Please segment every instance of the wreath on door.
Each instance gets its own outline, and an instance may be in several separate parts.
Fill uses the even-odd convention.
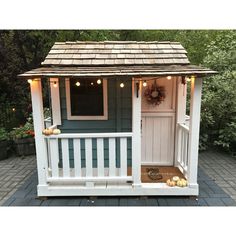
[[[162,100],[163,102],[165,98],[165,88],[162,86],[158,86],[156,82],[156,81],[150,86],[148,86],[144,92],[144,96],[146,97],[147,102],[156,106],[157,105],[161,104]]]

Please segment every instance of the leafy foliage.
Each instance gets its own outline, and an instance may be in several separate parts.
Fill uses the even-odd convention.
[[[0,128],[0,141],[3,141],[8,140],[9,136],[7,132],[4,128]]]
[[[207,47],[207,51],[206,56],[203,61],[204,65],[216,70],[220,73],[216,75],[205,79],[203,85],[202,110],[201,135],[209,138],[204,142],[206,143],[213,144],[234,152],[236,151],[236,63],[236,31],[227,31],[219,34],[214,41],[211,42]]]

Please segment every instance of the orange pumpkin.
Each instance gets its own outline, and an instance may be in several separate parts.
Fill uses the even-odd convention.
[[[42,133],[47,136],[53,134],[53,130],[51,128],[47,128],[45,129],[44,129]]]

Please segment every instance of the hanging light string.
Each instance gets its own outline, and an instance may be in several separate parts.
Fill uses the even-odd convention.
[[[177,76],[175,75],[170,75],[166,76],[158,76],[149,78],[147,77],[143,78],[143,77],[133,79],[136,81],[142,82],[142,86],[145,87],[148,85],[148,81],[156,80],[162,78],[168,78],[166,79],[170,80],[174,77],[172,76]],[[191,81],[192,78],[195,78],[195,75],[191,75],[189,76],[185,75],[184,77],[184,75],[180,78],[182,78],[182,84],[186,84],[184,83]],[[120,88],[124,88],[126,82],[130,81],[130,79],[122,79],[120,83]],[[58,81],[51,81],[48,83],[52,83],[55,88],[58,86]],[[98,78],[96,82],[99,86],[102,82],[102,78]],[[81,84],[79,81],[79,79],[78,77],[75,84],[78,88]],[[34,80],[38,80],[36,79],[29,79],[26,81],[31,84]],[[89,84],[92,86],[95,84],[92,82]],[[76,77],[72,77],[70,78],[74,78]]]

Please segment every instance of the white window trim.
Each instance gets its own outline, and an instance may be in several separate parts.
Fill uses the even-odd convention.
[[[71,113],[71,107],[70,90],[70,79],[68,78],[67,77],[65,81],[66,91],[66,96],[67,114],[67,119],[70,120],[108,120],[108,109],[107,92],[107,79],[103,79],[103,101],[104,115],[102,116],[72,116]]]

